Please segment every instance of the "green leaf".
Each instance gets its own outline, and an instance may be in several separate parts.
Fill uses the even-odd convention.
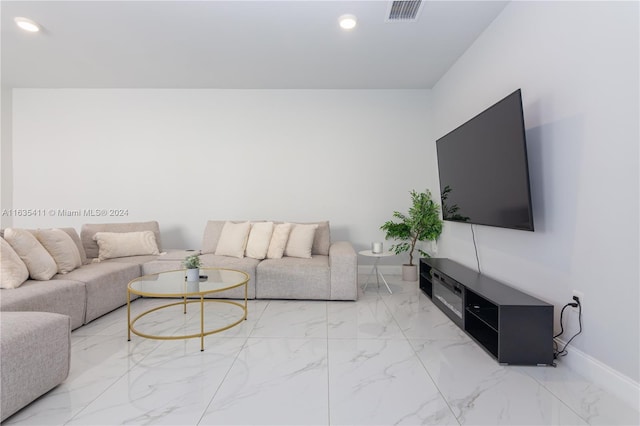
[[[440,206],[433,201],[430,190],[420,193],[413,190],[410,192],[412,203],[407,215],[395,210],[391,216],[399,221],[387,221],[379,228],[386,232],[385,239],[399,240],[401,242],[391,246],[391,250],[396,254],[400,254],[409,251],[410,265],[413,265],[413,254],[416,249],[416,244],[418,241],[437,240],[442,231],[442,221],[440,218]],[[429,256],[426,252],[418,249],[419,253],[424,256]]]

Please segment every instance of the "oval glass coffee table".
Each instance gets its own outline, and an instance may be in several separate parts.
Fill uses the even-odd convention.
[[[186,280],[186,270],[177,270],[142,276],[129,282],[127,290],[127,306],[128,338],[130,342],[132,333],[145,338],[163,340],[171,340],[195,338],[201,338],[201,351],[204,351],[204,337],[208,335],[226,330],[239,324],[247,318],[247,285],[250,277],[244,272],[229,269],[213,268],[200,268],[201,280],[191,282]],[[135,329],[134,325],[141,318],[156,311],[178,305],[184,305],[183,313],[187,314],[187,304],[200,303],[200,333],[181,335],[155,335],[147,334]],[[233,305],[242,309],[242,315],[240,319],[224,326],[213,329],[205,329],[204,304],[209,302],[222,303]],[[181,300],[155,307],[146,311],[131,319],[131,294],[153,298],[180,299]],[[244,303],[238,301],[223,299],[205,298],[205,296],[242,286],[244,286]]]

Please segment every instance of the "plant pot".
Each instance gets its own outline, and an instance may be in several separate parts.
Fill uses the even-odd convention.
[[[402,267],[402,280],[405,281],[417,281],[418,279],[417,269],[417,265],[413,265],[403,264]]]
[[[186,271],[187,281],[190,282],[198,282],[200,273],[199,272],[199,268],[193,268],[191,269],[187,269]]]
[[[199,292],[199,281],[187,281],[186,284],[185,291],[188,293],[195,293]]]

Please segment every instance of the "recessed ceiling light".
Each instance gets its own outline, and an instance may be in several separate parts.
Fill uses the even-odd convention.
[[[345,14],[340,17],[339,20],[340,27],[346,30],[350,30],[356,27],[357,23],[357,18],[353,15],[349,14]]]
[[[34,21],[27,18],[21,17],[17,17],[13,19],[17,25],[24,30],[31,32],[38,32],[40,29],[39,25],[35,22]]]

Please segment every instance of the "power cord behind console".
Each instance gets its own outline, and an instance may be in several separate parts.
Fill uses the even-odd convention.
[[[560,319],[561,332],[554,336],[554,360],[567,355],[567,347],[573,340],[576,337],[582,332],[581,309],[581,304],[579,299],[577,296],[573,296],[574,302],[567,303],[561,310]],[[564,333],[563,322],[563,316],[564,312],[567,307],[571,307],[578,308],[579,331],[570,338],[565,344],[562,349],[563,350],[558,350],[557,344],[555,339],[560,336]]]

